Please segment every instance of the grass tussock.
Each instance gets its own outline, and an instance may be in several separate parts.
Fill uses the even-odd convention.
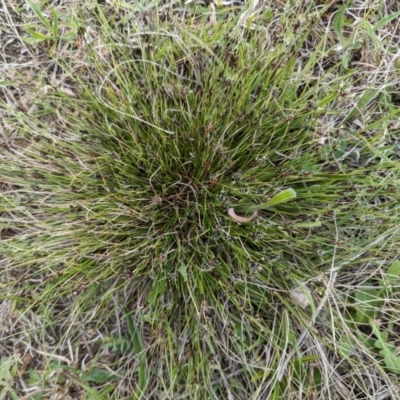
[[[8,127],[14,129],[0,163],[1,258],[4,266],[1,293],[21,322],[33,316],[23,340],[25,352],[42,355],[40,367],[27,363],[24,383],[42,388],[35,393],[38,399],[64,387],[71,393],[85,393],[86,398],[222,399],[375,398],[380,394],[393,395],[400,374],[398,306],[399,186],[399,113],[393,89],[397,81],[374,79],[357,69],[357,40],[376,45],[368,30],[339,35],[347,24],[336,17],[329,37],[320,27],[333,10],[326,8],[292,9],[282,22],[288,32],[280,37],[269,9],[214,9],[174,7],[174,25],[157,10],[147,16],[148,29],[124,20],[131,30],[122,36],[123,22],[108,19],[103,7],[96,7],[95,34],[102,38],[100,47],[87,42],[85,60],[77,67],[68,57],[56,59],[65,85],[49,85],[41,78],[42,95],[30,100],[29,112],[4,102]],[[353,46],[342,58],[326,43],[353,35]],[[388,54],[375,52],[376,63]],[[8,337],[22,335],[14,329]],[[227,214],[231,208],[239,218]]]

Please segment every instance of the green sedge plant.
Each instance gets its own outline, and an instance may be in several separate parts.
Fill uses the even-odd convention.
[[[350,126],[349,110],[339,108],[343,86],[358,82],[354,72],[337,63],[315,79],[320,59],[316,56],[301,64],[296,57],[312,26],[308,24],[301,35],[273,46],[266,45],[263,24],[271,15],[261,14],[247,27],[222,15],[215,24],[190,18],[173,31],[162,25],[157,32],[136,30],[134,47],[121,36],[117,44],[112,27],[99,6],[98,13],[104,44],[101,60],[95,48],[88,46],[88,60],[78,76],[67,62],[58,64],[69,77],[72,89],[68,92],[55,88],[44,98],[38,98],[32,114],[14,110],[10,119],[17,127],[19,139],[0,165],[0,180],[6,189],[0,195],[1,227],[8,232],[1,242],[1,257],[6,260],[7,282],[1,283],[3,296],[13,300],[15,311],[43,315],[42,332],[59,332],[55,353],[63,351],[72,339],[79,353],[78,338],[86,332],[105,332],[112,326],[118,334],[109,336],[116,356],[105,369],[97,365],[104,342],[83,374],[68,372],[83,389],[91,382],[103,385],[113,382],[114,393],[107,389],[103,398],[244,398],[298,399],[299,388],[307,384],[307,393],[323,393],[340,380],[334,365],[343,363],[362,374],[362,367],[353,353],[337,350],[336,334],[351,330],[348,346],[358,342],[355,325],[351,325],[333,300],[346,302],[345,281],[361,266],[392,255],[398,243],[398,164],[386,146],[377,146],[388,121],[399,115],[396,108],[354,130]],[[381,336],[376,339],[386,362],[370,361],[384,374],[392,343]],[[304,285],[308,306],[302,307],[290,293]],[[327,119],[333,122],[330,131],[320,126]],[[371,103],[356,112],[364,114]]]

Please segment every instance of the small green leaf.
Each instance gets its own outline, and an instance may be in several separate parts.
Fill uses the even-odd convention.
[[[343,45],[342,24],[343,26],[344,13],[348,7],[346,3],[345,5],[342,5],[337,12],[333,20],[333,28],[336,33],[340,39],[340,40]]]
[[[355,107],[352,108],[352,109],[346,117],[346,120],[352,119],[354,117],[359,113],[363,111],[380,93],[378,89],[366,89],[362,95],[361,96]]]
[[[273,198],[266,203],[269,206],[275,205],[289,201],[296,198],[297,196],[296,192],[292,189],[291,188],[283,191],[274,196]]]
[[[375,345],[375,341],[370,335],[366,335],[366,334],[359,330],[357,330],[356,333],[358,339],[360,343],[362,343],[364,348],[368,351],[370,352],[374,352],[376,348]]]
[[[313,222],[308,222],[294,223],[293,225],[294,227],[305,228],[310,228],[321,227],[322,225],[323,224],[319,221],[311,221]]]
[[[314,323],[315,321],[317,316],[316,315],[316,309],[313,297],[312,296],[310,289],[307,287],[305,283],[299,280],[295,277],[291,276],[292,280],[296,283],[297,286],[292,293],[295,291],[301,291],[306,299],[306,304],[307,302],[310,307],[311,311],[311,319]],[[296,304],[295,299],[299,297],[298,293],[295,297],[292,297],[292,298]],[[301,308],[302,306],[299,301],[297,303]],[[301,299],[302,302],[304,302],[304,299]]]
[[[0,381],[7,381],[12,380],[13,374],[12,375],[12,370],[14,366],[17,362],[15,357],[13,356],[9,356],[11,357],[1,357],[0,362]]]
[[[127,309],[125,309],[125,314],[128,324],[128,329],[131,336],[131,340],[136,354],[139,358],[138,373],[138,391],[140,392],[139,396],[135,396],[134,398],[140,398],[140,396],[144,394],[148,383],[147,374],[147,370],[145,358],[143,351],[143,345],[140,333],[134,323],[133,319],[131,315]]]
[[[343,149],[338,149],[340,150],[335,151],[333,154],[335,158],[335,159],[339,159],[344,156],[345,152]]]
[[[366,324],[371,318],[375,318],[383,301],[380,297],[380,293],[377,289],[371,288],[367,282],[359,286],[356,291],[354,295],[355,301],[354,305],[356,313],[356,322],[362,324]]]
[[[388,281],[392,284],[399,284],[400,282],[400,262],[399,260],[395,260],[390,266],[385,274]]]
[[[154,282],[153,287],[149,295],[148,302],[151,307],[155,302],[157,298],[164,290],[165,284],[165,280],[159,280]]]
[[[133,320],[132,316],[127,309],[124,309],[125,313],[125,316],[127,320],[128,326],[128,330],[130,334],[130,338],[135,351],[135,354],[138,354],[142,352],[143,348],[142,340],[141,339],[140,334]]]
[[[362,41],[357,41],[349,48],[353,50],[358,50],[362,48],[363,44]]]
[[[338,345],[338,349],[341,355],[342,355],[347,358],[351,356],[353,354],[354,348],[354,342],[350,337],[350,336],[346,334],[341,337],[339,342]]]
[[[375,25],[373,29],[376,30],[380,29],[388,23],[397,18],[400,16],[400,11],[396,12],[395,12],[383,18]]]
[[[388,333],[386,331],[382,332],[379,325],[373,320],[369,320],[371,325],[374,333],[377,338],[375,343],[375,347],[379,349],[379,355],[382,356],[384,364],[389,371],[396,374],[400,374],[400,356],[398,356],[396,352],[396,348],[394,342],[387,342],[388,337]]]
[[[63,35],[58,37],[60,39],[58,40],[67,41],[71,41],[76,39],[77,37],[77,33],[70,31]]]
[[[255,382],[261,379],[261,377],[262,379],[265,373],[265,371],[266,370],[262,369],[260,370],[255,374],[251,377],[251,382]],[[267,373],[266,375],[268,376],[272,371],[271,369],[271,372]]]
[[[259,204],[261,205],[250,206],[245,209],[248,211],[253,211],[263,209],[283,203],[291,200],[296,198],[297,196],[295,190],[291,188],[284,190],[276,195],[271,199],[265,203]]]
[[[53,37],[57,37],[58,33],[59,26],[58,21],[58,17],[57,12],[53,9],[51,12],[53,18],[52,29],[52,34],[55,36]]]
[[[111,398],[113,398],[108,396],[114,389],[114,385],[106,385],[105,389],[100,392],[92,390],[89,390],[85,397],[85,400],[105,400]]]
[[[121,379],[118,375],[114,374],[107,370],[98,368],[94,368],[90,371],[86,372],[81,375],[81,379],[84,381],[87,381],[99,383],[105,383],[115,381],[117,381]]]
[[[34,38],[41,41],[46,40],[50,40],[55,38],[52,36],[45,35],[33,30],[29,28],[25,28],[26,31]]]
[[[351,57],[351,53],[349,51],[345,51],[343,54],[342,59],[342,66],[347,70],[349,67],[349,62]]]
[[[185,264],[183,262],[178,269],[179,273],[180,273],[184,280],[184,282],[187,282],[188,277],[187,274],[187,268]]]
[[[111,348],[113,352],[117,351],[123,354],[126,354],[130,352],[133,352],[133,348],[131,344],[131,341],[124,338],[125,337],[120,337],[115,334],[112,334],[110,338],[108,342],[108,339],[105,343],[104,342],[102,347],[107,348]]]
[[[36,4],[30,0],[26,0],[27,3],[34,13],[38,18],[49,30],[51,29],[51,25],[50,24],[43,14],[39,8],[37,4]]]
[[[41,381],[41,377],[39,373],[35,370],[31,369],[27,371],[29,377],[28,378],[26,381],[29,385],[35,386],[36,384],[38,387]]]
[[[374,32],[374,30],[370,23],[366,20],[364,20],[360,22],[359,27],[364,29],[368,35],[374,43],[376,47],[379,47],[380,43],[379,39],[377,37]]]

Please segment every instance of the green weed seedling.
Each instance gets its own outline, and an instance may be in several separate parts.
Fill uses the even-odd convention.
[[[386,367],[390,372],[400,374],[400,358],[397,354],[394,341],[388,341],[390,332],[393,331],[394,322],[392,322],[392,317],[388,314],[387,327],[377,322],[380,313],[385,302],[390,300],[396,287],[398,288],[400,284],[400,260],[395,260],[387,269],[378,286],[374,286],[371,282],[363,282],[353,294],[353,304],[352,309],[353,321],[348,323],[349,327],[354,330],[360,341],[371,351],[376,348]],[[370,325],[375,338],[367,335],[359,329],[366,325]],[[342,349],[349,352],[351,347],[348,337],[342,339]]]
[[[17,393],[13,388],[14,380],[18,372],[18,366],[16,357],[12,356],[7,357],[0,357],[0,400],[5,400],[9,399],[14,400],[20,399]]]
[[[50,17],[46,16],[41,10],[39,5],[30,0],[26,0],[28,5],[38,19],[38,22],[25,24],[24,27],[25,30],[32,38],[25,38],[25,42],[32,44],[44,41],[55,41],[59,40],[64,41],[71,41],[77,38],[80,25],[75,18],[54,9],[50,9]]]
[[[396,347],[393,341],[388,341],[389,333],[386,331],[382,331],[380,325],[375,321],[371,319],[370,324],[373,330],[374,335],[376,336],[375,347],[379,350],[379,354],[382,358],[386,368],[391,372],[395,374],[400,374],[400,357],[397,353]]]

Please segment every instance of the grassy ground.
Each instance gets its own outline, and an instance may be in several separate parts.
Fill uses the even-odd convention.
[[[0,399],[397,399],[400,388],[400,214],[400,138],[400,5],[394,1],[309,1],[185,2],[175,1],[107,2],[19,1],[1,2],[1,51],[0,244]]]

